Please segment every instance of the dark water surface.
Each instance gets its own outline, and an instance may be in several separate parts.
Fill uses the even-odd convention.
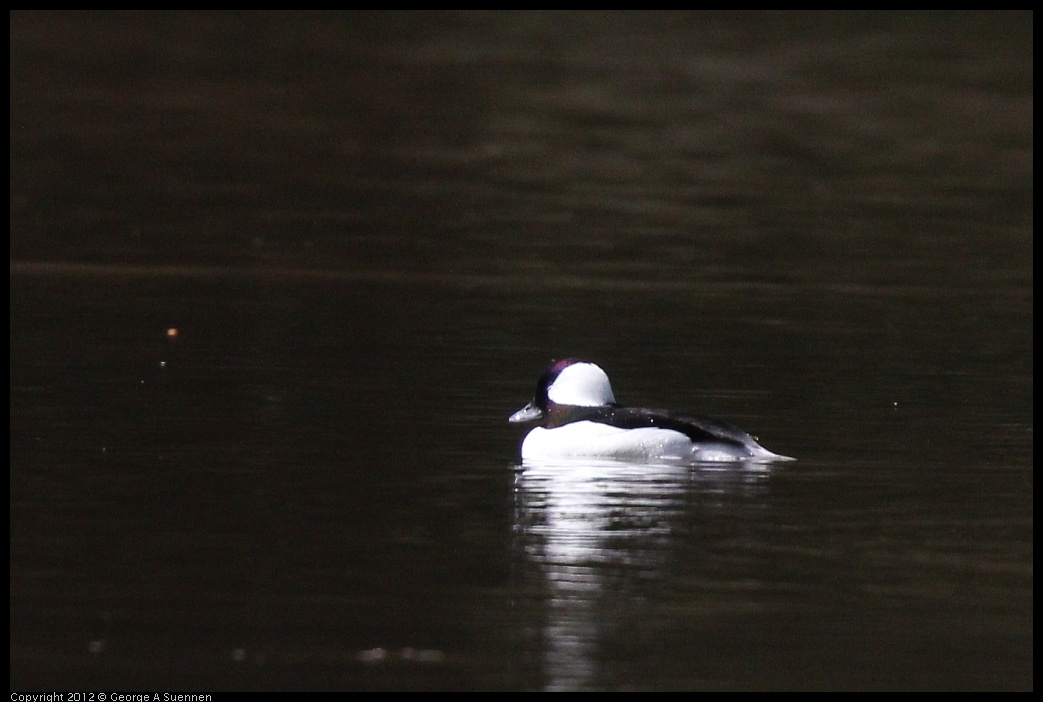
[[[137,14],[11,14],[11,690],[432,689],[1028,689],[1032,688],[1032,39],[1030,14]],[[765,470],[625,465],[518,466],[519,433],[505,418],[527,401],[545,363],[563,356],[588,356],[607,369],[622,402],[697,411],[732,421],[798,462]]]

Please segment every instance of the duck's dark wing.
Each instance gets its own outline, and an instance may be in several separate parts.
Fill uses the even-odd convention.
[[[591,412],[586,418],[622,428],[644,428],[653,427],[667,429],[683,433],[696,443],[712,441],[730,443],[740,446],[746,446],[755,441],[749,434],[730,424],[713,418],[693,415],[681,415],[661,410],[621,407],[603,407]]]

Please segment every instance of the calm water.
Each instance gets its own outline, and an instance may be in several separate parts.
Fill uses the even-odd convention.
[[[1032,685],[1032,16],[1011,14],[293,14],[13,14],[11,18],[11,690],[434,689],[1030,689]],[[565,356],[587,356],[607,368],[621,402],[692,410],[732,421],[798,462],[767,470],[518,464],[519,430],[505,418],[527,401],[546,362]]]

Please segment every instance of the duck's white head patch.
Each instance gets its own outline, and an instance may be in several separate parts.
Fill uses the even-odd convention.
[[[590,407],[614,404],[615,400],[607,374],[598,366],[589,362],[576,362],[562,369],[547,391],[548,400],[557,404]]]

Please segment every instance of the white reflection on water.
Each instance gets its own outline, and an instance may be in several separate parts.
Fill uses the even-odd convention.
[[[642,464],[610,461],[580,460],[548,462],[524,462],[515,474],[515,553],[528,587],[542,593],[544,621],[540,622],[543,676],[546,690],[578,690],[602,687],[598,663],[606,655],[601,648],[627,636],[628,622],[641,617],[648,601],[659,599],[677,565],[672,556],[679,536],[684,532],[690,509],[712,509],[716,501],[736,491],[748,497],[763,492],[769,468],[762,464],[695,465],[676,463]]]

